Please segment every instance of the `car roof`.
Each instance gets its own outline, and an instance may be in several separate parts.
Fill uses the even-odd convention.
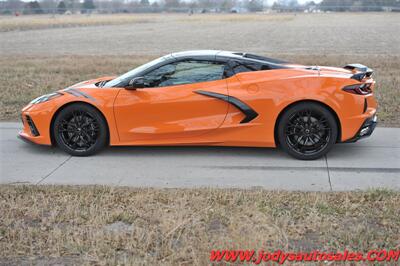
[[[168,55],[176,59],[183,59],[188,58],[208,60],[224,59],[227,60],[232,59],[240,61],[251,62],[257,62],[271,64],[275,65],[286,64],[287,62],[280,60],[248,53],[241,52],[237,52],[218,50],[192,50],[190,51],[185,51],[173,53]]]
[[[215,55],[221,51],[218,50],[192,50],[188,51],[185,51],[172,53],[171,56],[175,57],[176,58],[186,57],[197,56],[217,56]]]
[[[193,50],[191,51],[185,51],[173,53],[168,56],[170,56],[175,59],[194,59],[213,60],[213,62],[216,58],[217,53],[221,51],[213,50]]]

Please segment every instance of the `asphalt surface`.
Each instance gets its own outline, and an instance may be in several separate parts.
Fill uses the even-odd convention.
[[[371,137],[352,144],[337,144],[326,157],[313,161],[301,161],[293,159],[278,149],[251,148],[201,147],[110,147],[93,157],[71,157],[56,148],[27,144],[16,137],[21,124],[4,122],[0,125],[0,148],[1,172],[0,183],[5,184],[25,183],[30,184],[72,184],[87,185],[91,184],[145,187],[230,187],[243,188],[262,187],[267,189],[317,191],[339,191],[365,189],[381,187],[400,190],[400,128],[377,128]]]

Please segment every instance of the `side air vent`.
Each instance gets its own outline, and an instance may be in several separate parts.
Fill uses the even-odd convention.
[[[33,121],[30,116],[26,115],[26,121],[28,124],[32,135],[35,136],[35,137],[40,135],[39,132],[36,127]]]

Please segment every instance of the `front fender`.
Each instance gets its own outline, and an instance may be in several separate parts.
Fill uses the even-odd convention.
[[[118,133],[114,117],[113,108],[113,104],[119,90],[114,88],[105,89],[100,88],[98,89],[74,89],[76,92],[68,92],[68,90],[64,90],[58,91],[63,94],[63,96],[38,104],[30,104],[22,109],[22,116],[24,119],[27,115],[33,120],[40,134],[39,136],[33,136],[30,131],[26,122],[23,118],[24,125],[24,129],[22,132],[25,138],[37,144],[52,145],[51,136],[51,127],[54,119],[58,112],[68,105],[79,102],[88,104],[92,106],[102,113],[108,125],[110,136],[110,144],[119,142]]]

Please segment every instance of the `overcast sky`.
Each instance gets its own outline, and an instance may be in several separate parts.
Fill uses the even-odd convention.
[[[271,5],[275,2],[279,0],[264,0],[264,4],[265,3],[269,5]],[[299,4],[303,4],[310,1],[312,0],[297,0]],[[318,3],[322,1],[323,0],[314,0],[315,3]],[[28,2],[32,0],[30,0],[23,0],[21,1]],[[160,0],[150,0],[150,2],[158,1]],[[0,2],[3,1],[7,1],[5,0],[0,0]],[[189,1],[191,0],[187,0],[185,1]]]
[[[264,4],[265,3],[269,5],[271,5],[275,2],[279,0],[264,0]],[[299,4],[303,4],[310,1],[312,0],[297,0]],[[315,3],[318,3],[322,1],[323,0],[314,0]],[[150,2],[153,2],[158,0],[150,0]],[[187,0],[185,1],[189,1],[191,0]]]

